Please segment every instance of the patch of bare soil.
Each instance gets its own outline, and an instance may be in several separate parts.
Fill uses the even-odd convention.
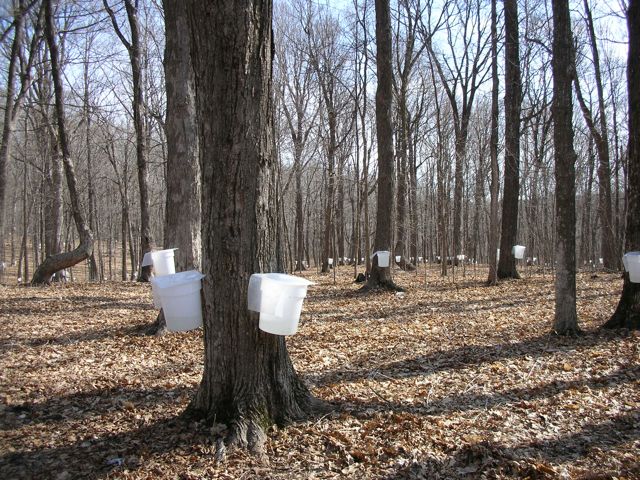
[[[71,284],[42,288],[0,287],[0,479],[43,478],[203,479],[292,478],[415,478],[573,478],[640,478],[640,357],[637,333],[598,330],[614,310],[623,281],[616,274],[580,275],[578,281],[581,336],[567,339],[550,334],[554,303],[552,275],[528,272],[523,279],[485,288],[486,270],[475,270],[443,280],[432,266],[414,273],[395,272],[395,280],[408,292],[360,295],[346,266],[337,276],[308,274],[318,285],[309,289],[298,334],[287,339],[294,365],[316,396],[335,404],[335,413],[269,432],[268,461],[261,461],[241,451],[231,453],[224,464],[215,464],[209,427],[181,416],[202,377],[202,332],[172,333],[159,338],[145,335],[145,330],[155,319],[149,285],[133,283]]]

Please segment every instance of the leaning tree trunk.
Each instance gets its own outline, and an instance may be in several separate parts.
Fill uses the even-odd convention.
[[[376,18],[376,52],[378,79],[375,102],[376,108],[376,129],[378,144],[378,181],[376,227],[374,251],[388,251],[392,254],[391,246],[392,236],[394,160],[393,159],[393,133],[391,120],[392,104],[391,29],[389,0],[376,0],[375,4]],[[379,267],[377,256],[373,258],[370,275],[364,289],[370,289],[383,288],[393,290],[403,290],[392,281],[390,267]]]
[[[630,0],[627,12],[627,21],[629,36],[629,44],[627,70],[628,94],[628,129],[629,133],[628,148],[628,203],[626,219],[625,246],[626,251],[640,251],[640,0]],[[625,271],[623,289],[617,309],[610,319],[605,323],[604,328],[619,328],[640,329],[640,283],[632,283],[629,278],[629,274]]]
[[[31,282],[34,285],[49,283],[53,274],[58,271],[72,266],[90,257],[93,251],[93,235],[83,216],[77,189],[77,183],[74,166],[71,157],[68,138],[66,128],[62,84],[58,60],[58,49],[55,38],[51,0],[45,0],[45,34],[51,59],[51,73],[54,85],[55,107],[57,117],[59,140],[73,217],[80,239],[80,243],[74,250],[47,257],[43,263],[37,268]]]
[[[556,256],[557,264],[555,286],[555,313],[553,329],[558,335],[576,334],[579,330],[577,321],[576,302],[575,221],[575,171],[576,155],[573,144],[572,105],[572,80],[575,73],[572,45],[572,38],[568,0],[552,0],[554,29],[552,63],[554,95],[552,109],[554,124],[554,143],[556,194]]]
[[[258,329],[258,315],[247,310],[247,295],[249,279],[252,273],[273,271],[276,267],[275,242],[276,163],[272,125],[273,109],[271,98],[272,32],[272,3],[268,0],[227,0],[215,2],[192,0],[187,3],[191,45],[191,57],[195,75],[196,101],[202,170],[202,226],[204,289],[204,333],[205,351],[203,379],[189,409],[213,422],[228,425],[226,444],[240,445],[258,453],[264,452],[264,429],[273,423],[282,424],[303,418],[314,411],[318,404],[296,373],[288,354],[284,337],[265,333]],[[224,453],[224,442],[218,438],[218,455]]]
[[[519,197],[520,118],[521,104],[521,89],[517,0],[505,0],[505,108],[505,169],[501,239],[500,244],[500,258],[498,264],[497,275],[499,279],[510,278],[520,278],[516,266],[516,260],[512,252],[512,247],[516,244],[517,236],[518,209]]]

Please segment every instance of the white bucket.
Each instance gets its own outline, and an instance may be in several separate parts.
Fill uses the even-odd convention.
[[[401,257],[400,255],[396,255],[395,258],[396,263],[399,263],[401,261]]]
[[[464,261],[466,258],[467,257],[463,254],[459,254],[461,255],[457,255],[456,257],[458,261]]]
[[[378,257],[378,267],[385,268],[385,267],[389,267],[390,253],[389,251],[378,251],[373,254],[372,258],[376,256]]]
[[[631,252],[627,252],[623,257],[623,263],[625,271],[629,272],[629,278],[631,282],[636,283],[640,283],[640,251],[633,251]]]
[[[522,259],[524,258],[525,248],[527,247],[519,245],[515,245],[512,249],[512,253],[516,259]]]
[[[260,313],[259,328],[265,332],[280,335],[290,335],[295,334],[297,330],[303,302],[307,292],[307,287],[314,283],[303,278],[279,273],[267,273],[263,274],[253,274],[250,278],[248,292],[248,309]]]
[[[175,273],[174,252],[177,248],[168,249],[150,252],[148,252],[143,256],[142,267],[152,265],[154,270],[154,276],[159,277],[173,274]],[[152,289],[153,303],[155,308],[162,308],[158,290],[154,283],[152,281]]]
[[[192,270],[153,278],[151,280],[158,293],[166,321],[168,330],[173,331],[185,331],[197,328],[202,325],[202,307],[200,291],[201,287],[201,281],[204,275],[199,272]]]
[[[174,274],[175,273],[174,252],[177,248],[161,250],[146,253],[143,258],[142,265],[143,267],[153,265],[155,277],[157,277]]]
[[[331,265],[329,266],[333,265],[333,258],[328,258],[328,265]]]

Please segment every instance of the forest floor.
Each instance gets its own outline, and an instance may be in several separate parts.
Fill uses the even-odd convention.
[[[415,273],[395,272],[396,281],[408,290],[403,294],[359,294],[350,269],[342,268],[334,284],[334,275],[307,274],[319,284],[309,289],[298,333],[286,339],[295,367],[315,395],[335,405],[335,412],[284,428],[271,428],[267,444],[268,462],[239,451],[232,452],[225,463],[215,464],[209,428],[181,416],[201,380],[203,357],[202,330],[169,334],[159,338],[145,335],[145,329],[155,320],[149,285],[136,283],[70,284],[39,288],[0,285],[0,479],[44,478],[207,479],[279,478],[284,479],[505,478],[640,479],[640,335],[636,332],[599,330],[616,306],[622,283],[619,274],[578,275],[578,313],[583,334],[569,339],[550,334],[554,304],[553,276],[528,271],[522,280],[504,282],[493,288],[483,286],[487,271],[468,270],[466,277],[441,278],[434,265]]]

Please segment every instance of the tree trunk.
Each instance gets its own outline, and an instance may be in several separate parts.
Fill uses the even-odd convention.
[[[12,43],[7,76],[6,93],[6,100],[4,114],[4,119],[2,133],[2,140],[0,144],[0,262],[4,262],[5,248],[4,216],[8,166],[8,163],[11,156],[11,144],[16,121],[16,113],[19,108],[19,103],[15,99],[15,80],[18,75],[18,67],[20,64],[20,53],[22,46],[24,34],[25,0],[20,0],[16,10],[14,22],[14,37]]]
[[[138,19],[137,2],[132,4],[132,0],[124,0],[131,36],[130,42],[125,38],[119,27],[114,13],[108,4],[106,0],[102,1],[110,17],[116,33],[128,52],[131,65],[133,90],[132,107],[134,124],[136,135],[136,155],[140,202],[140,262],[145,253],[150,252],[153,244],[150,223],[150,205],[148,189],[148,167],[146,134],[144,122],[144,87],[143,69],[141,64],[142,54],[142,46],[140,40],[139,23]],[[137,280],[145,282],[149,280],[151,272],[151,266],[143,267],[139,264],[138,276]]]
[[[209,419],[228,426],[227,444],[245,446],[257,453],[264,453],[264,429],[273,423],[282,424],[305,417],[319,405],[296,374],[288,354],[284,337],[264,333],[258,329],[257,314],[249,312],[246,307],[249,278],[252,273],[273,271],[275,267],[275,219],[274,215],[276,158],[274,154],[273,119],[271,96],[272,34],[272,5],[270,1],[230,0],[214,2],[191,0],[187,4],[191,41],[191,57],[195,75],[197,113],[202,165],[202,226],[204,289],[204,330],[205,352],[203,378],[190,409]],[[217,444],[219,457],[223,455],[224,444],[220,439]]]
[[[498,39],[497,28],[497,0],[491,0],[491,23],[492,91],[491,114],[490,157],[491,180],[490,181],[490,210],[489,217],[488,254],[489,271],[487,283],[490,285],[497,285],[497,252],[499,236],[499,176],[498,153],[499,123],[499,88],[497,48]]]
[[[389,0],[375,0],[376,22],[376,51],[378,82],[375,99],[376,111],[376,131],[378,143],[378,180],[376,226],[376,233],[374,245],[374,251],[388,251],[393,255],[392,244],[393,191],[394,171],[393,146],[393,132],[391,118],[393,93],[392,88],[392,74],[391,57],[392,53],[391,36],[390,11]],[[382,288],[392,290],[402,290],[391,280],[391,267],[379,267],[377,256],[373,258],[370,274],[365,289],[373,289]],[[390,265],[394,261],[390,258]]]
[[[93,253],[93,234],[84,219],[77,190],[77,182],[74,165],[72,161],[66,127],[61,76],[59,65],[58,49],[55,38],[51,0],[45,0],[45,34],[51,59],[51,73],[54,85],[55,101],[55,108],[58,126],[58,135],[73,217],[81,243],[73,250],[48,257],[36,270],[31,282],[34,285],[49,283],[53,274],[58,271],[72,266],[88,258]]]
[[[554,30],[552,60],[554,94],[552,107],[554,124],[554,145],[556,192],[556,256],[557,264],[555,284],[555,314],[553,328],[556,333],[561,335],[576,334],[579,330],[577,321],[576,302],[575,222],[576,217],[575,206],[575,171],[576,155],[573,144],[572,103],[572,81],[575,74],[570,17],[568,0],[552,0]]]
[[[505,24],[505,169],[500,250],[497,275],[499,279],[510,278],[520,278],[516,266],[516,260],[512,252],[512,247],[516,244],[517,236],[519,196],[520,118],[522,92],[520,73],[518,14],[517,0],[505,0],[504,4]]]
[[[175,253],[176,272],[194,269],[199,270],[201,266],[201,195],[198,138],[195,105],[195,89],[193,79],[193,72],[189,56],[189,37],[185,33],[188,27],[184,2],[180,0],[164,0],[166,40],[164,65],[167,91],[167,109],[165,129],[168,147],[167,156],[167,192],[164,231],[164,248],[179,248]]]
[[[629,133],[628,148],[628,203],[626,219],[625,242],[625,251],[640,251],[640,0],[629,0],[627,12],[627,23],[629,35],[629,45],[627,65],[628,109],[628,129]],[[616,310],[610,319],[605,323],[604,328],[619,328],[640,329],[640,283],[632,283],[629,278],[629,274],[625,271],[623,290]]]
[[[176,271],[201,270],[201,202],[200,171],[198,151],[198,139],[195,106],[195,89],[189,53],[190,44],[188,35],[183,34],[188,28],[185,5],[182,0],[163,0],[165,23],[165,49],[164,64],[167,94],[167,108],[165,128],[168,149],[167,151],[166,200],[164,230],[164,249],[177,248],[174,257]],[[149,331],[151,334],[160,335],[166,332],[166,322],[162,309]]]
[[[88,213],[89,227],[94,234],[96,234],[96,197],[93,179],[95,172],[93,172],[92,161],[91,121],[92,117],[89,102],[89,50],[92,46],[90,37],[85,48],[84,71],[83,79],[84,81],[84,88],[83,109],[85,124],[86,157],[87,161],[87,182],[88,204]],[[89,258],[89,281],[96,281],[100,279],[100,274],[95,257],[95,252],[92,252]],[[97,235],[98,245],[100,240]]]
[[[601,252],[604,268],[613,270],[619,268],[619,261],[616,257],[615,232],[612,209],[611,174],[609,140],[604,93],[596,36],[591,10],[587,0],[583,1],[590,46],[593,58],[595,78],[598,101],[598,112],[599,126],[597,126],[592,114],[583,98],[580,86],[579,77],[575,76],[575,84],[577,97],[586,122],[595,142],[599,162],[597,171],[599,183],[599,196],[598,209],[601,221]]]

